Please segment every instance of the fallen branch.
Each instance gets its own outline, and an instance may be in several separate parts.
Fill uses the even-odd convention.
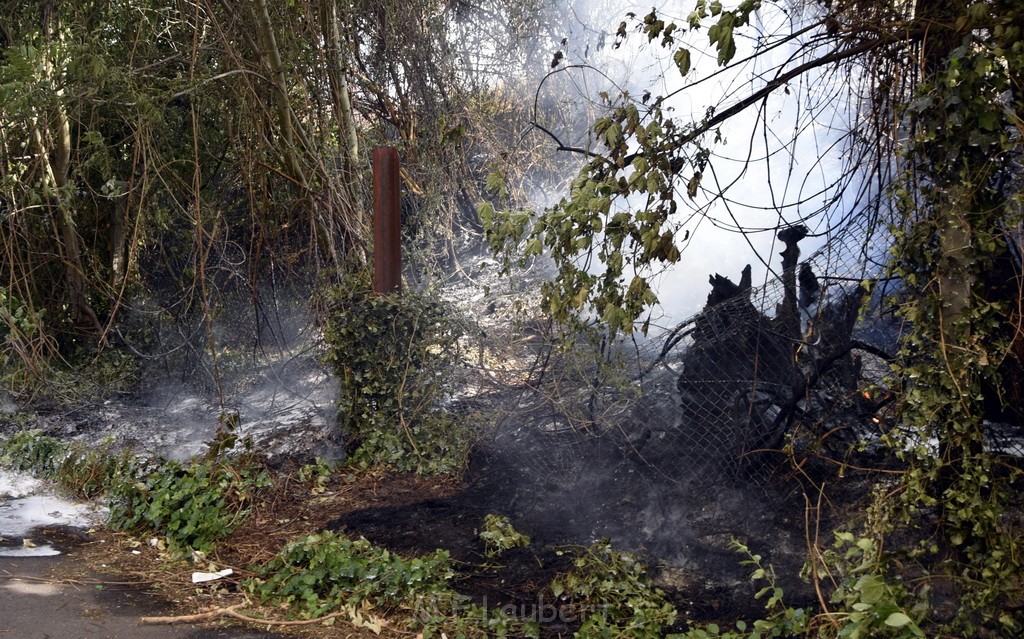
[[[141,617],[140,622],[144,624],[171,624],[210,621],[223,617],[231,617],[243,621],[258,624],[281,626],[296,626],[316,624],[341,616],[343,614],[338,612],[314,619],[302,620],[277,620],[253,617],[240,613],[237,609],[242,607],[246,604],[238,604],[223,608],[219,608],[202,613],[176,616],[150,617]]]
[[[153,584],[151,580],[141,581],[127,581],[121,582],[97,580],[85,580],[66,578],[42,577],[30,575],[14,574],[6,572],[0,573],[0,578],[5,579],[31,581],[53,584],[72,585],[91,585],[114,586],[145,586]]]

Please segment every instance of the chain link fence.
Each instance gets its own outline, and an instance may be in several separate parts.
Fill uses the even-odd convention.
[[[658,484],[668,482],[698,488],[734,481],[754,484],[769,481],[796,453],[838,456],[851,444],[877,438],[891,396],[884,390],[888,359],[897,351],[899,324],[885,304],[896,289],[885,278],[883,260],[891,239],[889,233],[855,218],[806,259],[799,260],[799,244],[808,230],[794,226],[778,232],[784,262],[778,276],[761,286],[751,286],[749,266],[737,282],[718,274],[710,276],[711,289],[705,309],[663,334],[646,339],[545,350],[513,402],[507,400],[490,443],[526,474],[570,484],[583,480],[599,468]]]

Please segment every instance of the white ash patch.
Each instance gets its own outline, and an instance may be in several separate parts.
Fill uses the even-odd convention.
[[[172,378],[155,379],[134,395],[113,398],[97,404],[77,407],[73,410],[42,415],[33,426],[54,437],[79,441],[92,445],[100,441],[111,441],[115,449],[126,449],[146,457],[158,457],[182,461],[205,453],[222,424],[222,414],[238,414],[237,434],[240,443],[250,437],[255,451],[271,459],[286,456],[339,458],[343,452],[336,416],[337,381],[319,362],[315,353],[302,352],[298,354],[287,353],[223,384],[223,406],[215,390],[200,388]]]
[[[74,502],[58,496],[49,489],[46,484],[23,473],[0,470],[0,557],[34,557],[60,554],[59,550],[48,544],[32,541],[38,538],[37,529],[44,527],[66,527],[85,530],[97,525],[105,516],[103,509],[93,505]]]
[[[0,499],[21,498],[32,494],[41,488],[42,482],[32,476],[22,473],[0,469]]]

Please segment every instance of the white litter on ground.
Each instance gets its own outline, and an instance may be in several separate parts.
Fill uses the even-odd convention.
[[[192,572],[192,583],[195,584],[217,580],[233,574],[233,570],[230,567],[216,572]]]

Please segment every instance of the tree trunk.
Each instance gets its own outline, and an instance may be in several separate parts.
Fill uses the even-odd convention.
[[[282,142],[280,150],[291,177],[300,185],[306,187],[306,178],[299,162],[295,147],[295,135],[286,79],[283,68],[282,59],[271,20],[267,0],[259,0],[259,14],[256,21],[259,26],[259,33],[265,59],[275,87],[275,103],[278,116]]]
[[[328,74],[333,90],[336,110],[338,114],[342,130],[341,136],[345,143],[347,171],[351,172],[358,166],[359,152],[358,138],[348,82],[349,67],[341,36],[340,19],[337,2],[327,1],[328,9],[323,18],[326,22],[324,26],[325,38],[329,44],[330,58],[328,68]]]
[[[971,328],[972,292],[976,282],[973,264],[978,252],[972,244],[972,235],[968,215],[976,209],[973,194],[966,185],[949,187],[948,199],[936,205],[936,212],[940,221],[939,242],[940,254],[935,267],[937,295],[942,304],[939,313],[939,328],[940,346],[949,377],[956,386],[952,401],[960,403],[959,414],[979,417],[983,407],[978,398],[981,392],[981,376],[978,363],[970,356],[976,347],[971,342],[975,337]],[[940,497],[954,481],[961,468],[964,456],[981,453],[979,438],[958,432],[957,423],[962,419],[952,418],[945,424],[939,424],[939,457],[943,461],[935,492]]]
[[[72,146],[70,122],[64,104],[59,104],[55,110],[55,131],[51,130],[50,123],[37,117],[33,132],[38,157],[44,171],[44,183],[48,188],[48,199],[57,212],[55,218],[64,265],[68,292],[71,304],[75,311],[75,320],[78,325],[100,335],[102,327],[87,298],[89,287],[83,260],[81,244],[72,212],[65,201],[65,193],[68,183]],[[41,27],[45,42],[49,42],[53,32],[60,32],[52,28],[57,18],[54,14],[54,3],[46,3],[43,8]],[[44,64],[45,77],[53,84],[54,93],[59,99],[63,98],[63,90],[57,88],[53,77],[54,71],[51,61],[47,59]]]

